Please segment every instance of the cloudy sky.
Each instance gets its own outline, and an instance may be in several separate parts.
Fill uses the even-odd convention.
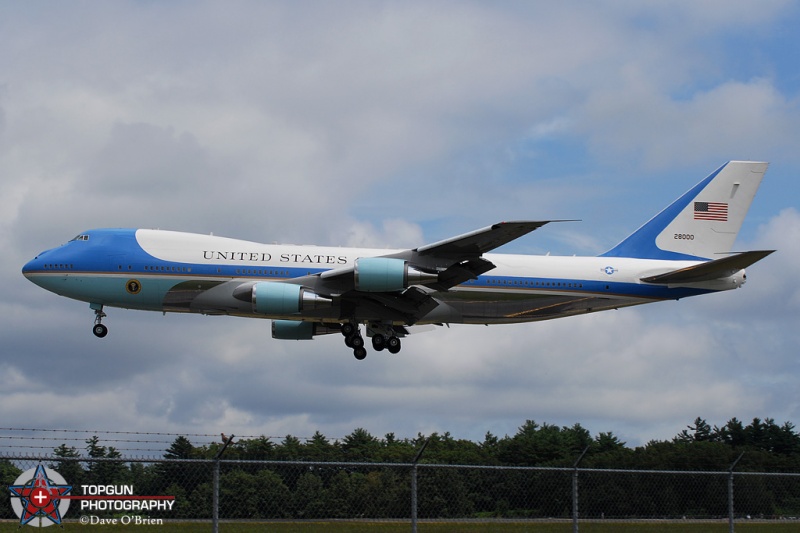
[[[800,259],[800,142],[799,5],[789,1],[620,1],[586,2],[27,2],[0,2],[0,356],[0,418],[4,427],[310,437],[317,430],[334,440],[361,426],[375,435],[444,432],[481,442],[486,432],[513,435],[526,419],[612,432],[630,445],[672,437],[698,416],[720,426],[732,418],[770,417],[800,425],[800,295],[795,280]],[[257,241],[410,248],[508,219],[581,219],[574,223],[548,226],[501,249],[509,253],[600,254],[730,158],[764,160],[772,163],[738,240],[737,250],[774,248],[780,251],[750,269],[746,287],[724,294],[535,324],[490,327],[456,325],[408,337],[400,354],[373,353],[359,363],[336,335],[301,343],[272,340],[268,321],[109,310],[107,339],[94,338],[89,306],[48,293],[25,280],[19,270],[27,260],[91,227],[146,227],[208,233]]]

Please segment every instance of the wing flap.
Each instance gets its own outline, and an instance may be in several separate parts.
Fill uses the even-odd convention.
[[[474,259],[466,260],[451,266],[439,274],[439,279],[438,283],[427,285],[431,288],[437,290],[447,290],[455,286],[470,280],[475,279],[482,274],[496,267],[494,264],[482,258],[476,258]]]
[[[774,250],[752,251],[739,253],[731,256],[703,263],[689,267],[658,275],[641,278],[642,282],[657,284],[665,284],[688,283],[709,281],[728,277],[770,255]]]

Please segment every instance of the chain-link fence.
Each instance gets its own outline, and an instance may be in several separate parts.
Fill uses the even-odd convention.
[[[0,456],[0,474],[6,488],[0,498],[0,519],[20,519],[19,508],[30,504],[29,513],[38,509],[30,500],[36,485],[36,470],[43,466],[51,487],[62,487],[53,472],[71,489],[57,493],[71,504],[63,519],[88,520],[121,514],[157,520],[277,520],[343,519],[356,520],[407,520],[414,531],[418,520],[507,521],[560,520],[571,523],[576,531],[582,521],[705,520],[730,520],[731,530],[736,522],[753,520],[800,521],[800,474],[736,472],[654,471],[571,468],[464,466],[417,463],[347,463],[245,460],[65,458],[8,455]],[[155,505],[165,500],[173,503]]]

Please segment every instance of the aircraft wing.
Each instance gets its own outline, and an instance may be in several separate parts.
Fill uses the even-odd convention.
[[[402,259],[411,266],[426,272],[439,274],[439,282],[425,284],[437,290],[445,290],[482,274],[494,268],[495,265],[479,256],[528,233],[552,221],[518,221],[516,222],[502,222],[465,234],[409,250],[382,256],[387,259]],[[337,286],[340,291],[354,288],[354,266],[325,272],[319,275],[320,279],[326,283]]]
[[[657,284],[673,284],[709,281],[730,276],[764,258],[774,252],[773,250],[755,251],[743,252],[720,259],[710,261],[689,267],[658,275],[641,278],[642,282]]]
[[[411,324],[437,305],[432,296],[433,291],[444,291],[493,269],[495,265],[481,255],[541,227],[551,221],[518,221],[499,223],[468,233],[417,248],[389,254],[376,259],[403,260],[409,267],[421,272],[426,281],[417,283],[410,282],[399,290],[374,291],[362,290],[356,285],[358,266],[351,266],[293,279],[289,282],[311,287],[318,294],[339,298],[343,305],[373,310],[370,314],[381,315],[394,320],[403,320]]]
[[[459,257],[465,259],[477,257],[529,233],[552,221],[515,221],[513,222],[502,222],[468,233],[417,248],[413,251],[423,256],[439,255],[449,257]]]

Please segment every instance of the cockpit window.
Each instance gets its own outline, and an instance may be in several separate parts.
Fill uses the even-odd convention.
[[[81,234],[73,238],[70,242],[75,241],[88,241],[89,239],[89,235],[85,234]]]

